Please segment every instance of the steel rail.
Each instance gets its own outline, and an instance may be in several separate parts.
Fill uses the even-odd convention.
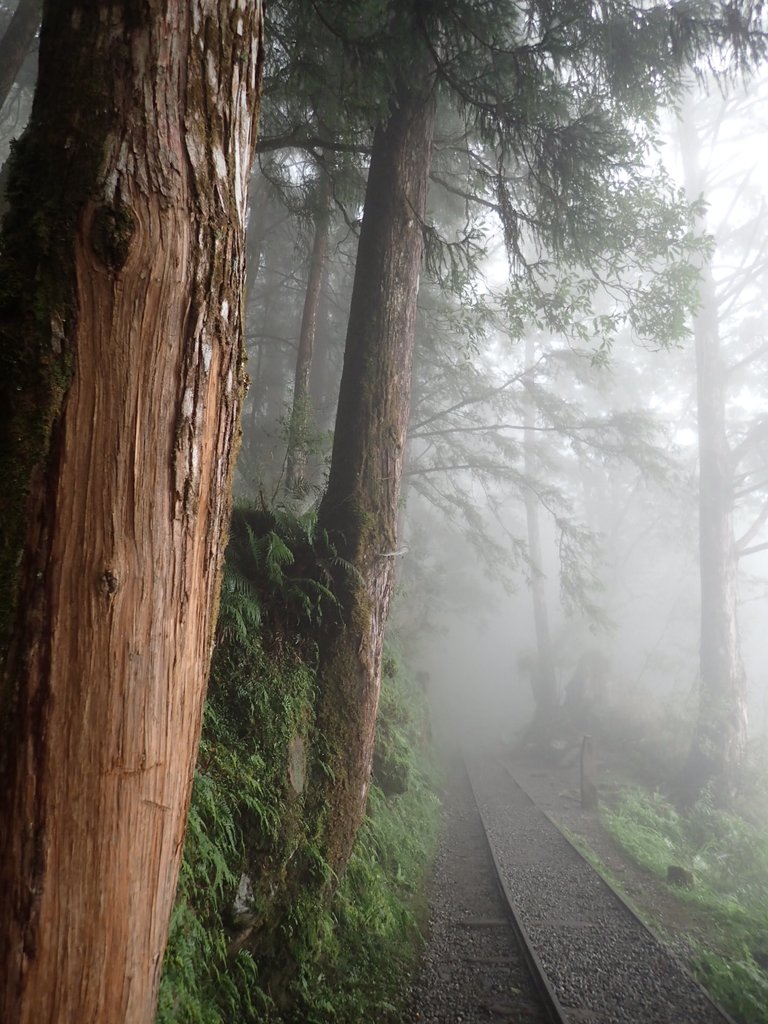
[[[735,1020],[712,996],[691,970],[669,946],[641,916],[628,900],[595,866],[571,839],[567,833],[559,824],[535,799],[515,776],[508,764],[499,758],[498,762],[512,781],[536,809],[545,817],[582,861],[589,867],[603,885],[621,905],[625,911],[665,952],[673,960],[681,971],[696,987],[706,1000],[723,1019],[724,1024],[738,1024]]]
[[[559,1000],[552,986],[541,962],[533,947],[526,929],[522,922],[502,873],[501,867],[492,845],[466,760],[462,756],[462,762],[467,778],[474,805],[480,821],[485,844],[493,866],[496,883],[502,896],[509,919],[516,937],[527,969],[545,1013],[551,1024],[568,1024],[569,1017]]]

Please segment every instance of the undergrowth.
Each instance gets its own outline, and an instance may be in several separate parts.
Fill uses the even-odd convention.
[[[374,773],[367,814],[346,872],[329,907],[287,884],[289,864],[302,857],[321,875],[329,870],[314,851],[311,828],[302,812],[314,771],[323,770],[314,753],[315,662],[314,627],[338,610],[333,581],[347,570],[311,517],[249,510],[234,519],[202,738],[193,791],[181,875],[161,984],[157,1024],[322,1024],[396,1020],[403,979],[420,945],[417,917],[421,888],[437,834],[437,804],[426,747],[426,710],[422,695],[391,656],[386,657]]]
[[[626,792],[614,809],[602,809],[602,823],[636,863],[666,882],[668,866],[682,866],[693,873],[693,884],[688,888],[673,888],[677,898],[701,912],[699,916],[707,922],[706,935],[699,942],[695,964],[697,972],[710,991],[730,1012],[749,1024],[768,1024],[768,831],[735,814],[721,811],[704,798],[684,813],[657,794],[636,790]]]
[[[334,580],[342,576],[356,575],[357,571],[350,563],[339,557],[326,532],[318,527],[316,510],[311,509],[298,516],[287,509],[241,506],[234,510],[227,556],[218,629],[220,638],[244,640],[255,632],[273,638],[293,636],[304,645],[325,617],[338,611],[339,603],[334,592]]]
[[[330,1020],[352,1024],[365,1020],[380,1022],[400,1020],[404,979],[411,970],[422,942],[418,926],[419,897],[427,864],[431,858],[437,825],[437,800],[422,780],[398,797],[387,798],[375,783],[371,788],[367,818],[359,834],[347,871],[330,910],[322,916],[327,930],[315,956],[303,964],[296,988],[298,998],[289,1018],[297,1024],[324,1024]]]

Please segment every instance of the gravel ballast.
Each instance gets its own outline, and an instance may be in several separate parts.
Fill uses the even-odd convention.
[[[430,887],[429,902],[429,934],[420,970],[410,992],[408,1020],[419,1022],[455,1022],[459,1024],[524,1021],[528,1024],[540,1024],[547,1019],[539,1006],[538,997],[530,979],[496,879],[472,793],[462,768],[456,765],[444,803],[444,826]]]
[[[724,1024],[730,1019],[719,1010],[670,952],[630,912],[497,762],[477,759],[470,767],[481,812],[510,896],[551,983],[570,1018],[604,1024]]]

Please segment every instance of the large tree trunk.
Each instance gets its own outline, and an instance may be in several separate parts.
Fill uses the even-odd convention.
[[[307,489],[306,475],[308,440],[307,434],[311,425],[310,404],[310,380],[323,277],[327,258],[329,221],[330,181],[326,172],[321,168],[317,211],[315,215],[314,234],[298,344],[286,458],[285,489],[288,494],[299,496]]]
[[[0,43],[0,109],[2,108],[29,52],[40,24],[42,0],[20,0]]]
[[[694,320],[697,385],[699,468],[699,539],[701,594],[700,689],[698,718],[685,773],[685,788],[692,794],[711,781],[724,797],[732,793],[745,758],[747,731],[746,684],[740,649],[738,624],[737,557],[733,527],[733,478],[725,421],[724,371],[721,358],[716,288],[709,261],[703,260],[700,269],[700,306]],[[693,109],[690,102],[679,125],[687,195],[692,200],[699,198],[704,190],[698,159],[699,146]]]
[[[344,626],[325,643],[322,655],[318,725],[328,747],[332,780],[327,782],[326,857],[335,871],[344,867],[364,813],[369,783],[379,694],[383,635],[393,583],[397,517],[410,404],[411,374],[419,278],[423,247],[423,223],[430,166],[435,110],[431,69],[413,73],[408,85],[402,84],[388,122],[375,131],[353,289],[328,488],[320,506],[320,522],[335,540],[340,554],[354,565],[360,577],[344,578]]]
[[[0,268],[0,523],[2,574],[2,788],[0,792],[0,1019],[7,1024],[146,1024],[151,1021],[179,867],[215,618],[242,383],[241,309],[246,188],[254,136],[261,62],[262,5],[241,0],[150,0],[93,4],[48,0],[41,33],[40,74],[30,127],[14,152]]]
[[[531,669],[531,684],[536,707],[533,728],[534,733],[542,734],[553,726],[558,705],[558,692],[550,632],[541,542],[538,499],[534,491],[528,486],[524,499],[527,529],[528,558],[531,577],[530,586],[536,643],[536,660]],[[523,450],[525,476],[531,482],[536,476],[535,454],[535,429],[536,411],[533,397],[529,394],[524,415]],[[535,355],[533,338],[527,338],[526,343],[526,369],[530,371],[534,365]]]

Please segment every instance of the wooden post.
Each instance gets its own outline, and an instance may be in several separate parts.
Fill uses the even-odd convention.
[[[581,755],[581,805],[584,810],[595,810],[598,805],[598,794],[596,782],[596,765],[592,740],[591,736],[585,735],[582,740]]]

